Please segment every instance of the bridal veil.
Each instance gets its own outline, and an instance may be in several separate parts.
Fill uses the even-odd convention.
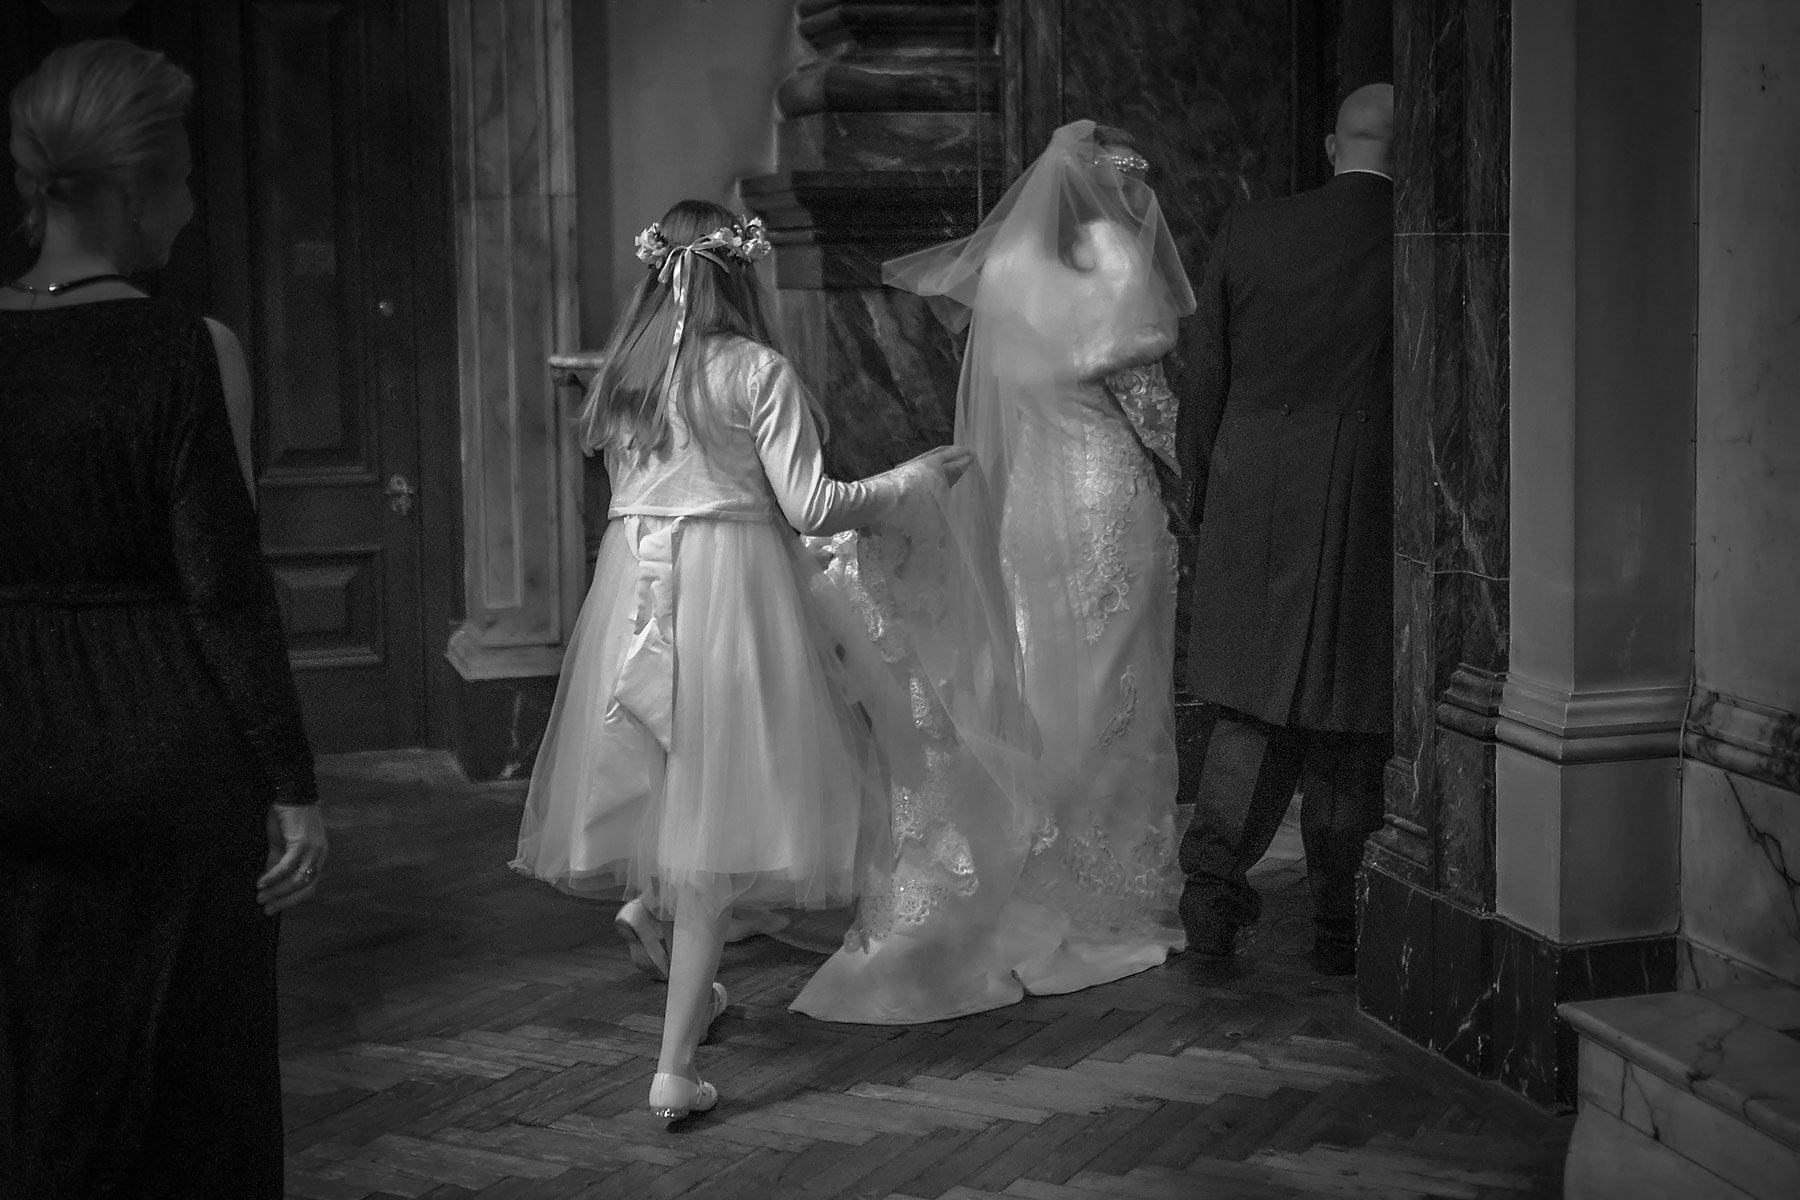
[[[1136,761],[1127,738],[1109,756],[1092,753],[1126,734],[1138,699],[1128,664],[1122,703],[1095,706],[1095,682],[1120,661],[1109,619],[1137,605],[1144,578],[1119,556],[1173,550],[1166,531],[1146,542],[1094,504],[1096,490],[1136,488],[1148,457],[1103,386],[1109,374],[1158,359],[1172,346],[1176,318],[1193,310],[1193,296],[1156,198],[1119,147],[1105,145],[1090,120],[1064,126],[971,236],[887,263],[885,281],[925,297],[951,330],[968,330],[955,414],[955,439],[975,463],[949,492],[912,503],[860,536],[837,541],[825,585],[860,614],[890,670],[906,682],[924,749],[919,771],[901,772],[893,789],[892,839],[865,855],[860,915],[844,946],[804,988],[794,1008],[828,1020],[898,1023],[936,1020],[1013,1003],[1029,991],[1069,990],[1160,962],[1172,942],[1158,913],[1172,838],[1173,742],[1167,735],[1167,783],[1150,808],[1130,797],[1141,781],[1108,777]],[[1098,946],[1083,953],[1117,961],[1070,971],[1055,962],[1076,927]],[[1063,857],[1054,887],[1031,875],[1052,844]],[[1153,573],[1173,589],[1173,561]],[[1116,445],[1091,433],[1117,428]]]

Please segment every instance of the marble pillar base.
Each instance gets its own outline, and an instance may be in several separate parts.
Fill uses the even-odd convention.
[[[1444,894],[1455,903],[1480,912],[1493,909],[1495,890],[1495,814],[1497,746],[1494,739],[1504,684],[1503,674],[1461,663],[1452,674],[1451,683],[1436,706],[1432,769],[1438,801],[1436,848],[1437,881]]]
[[[1359,880],[1358,1005],[1371,1017],[1479,1077],[1493,1077],[1495,1067],[1494,1024],[1495,981],[1493,921],[1368,862]]]
[[[1681,764],[1674,754],[1679,732],[1674,728],[1604,737],[1579,734],[1571,722],[1562,732],[1542,735],[1503,714],[1495,760],[1499,801],[1496,807],[1495,909],[1510,920],[1564,944],[1588,944],[1673,934],[1681,924]],[[1620,757],[1583,760],[1582,755],[1615,753]],[[1678,726],[1680,710],[1677,704],[1669,724]]]
[[[1546,1107],[1575,1103],[1575,1037],[1555,1008],[1565,1002],[1667,990],[1675,984],[1677,949],[1674,936],[1561,946],[1493,915],[1462,906],[1441,893],[1407,881],[1383,866],[1383,854],[1378,849],[1370,853],[1359,883],[1358,1005],[1368,1015],[1479,1077],[1497,1079]]]
[[[453,685],[453,715],[450,732],[450,748],[467,778],[472,782],[524,779],[530,775],[545,732],[558,681],[555,674],[481,680],[457,679]]]

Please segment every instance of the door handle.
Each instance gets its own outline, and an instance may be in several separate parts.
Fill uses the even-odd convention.
[[[410,514],[413,506],[413,499],[416,493],[415,489],[404,475],[396,474],[391,476],[384,490],[389,499],[390,508],[397,514],[404,516]]]

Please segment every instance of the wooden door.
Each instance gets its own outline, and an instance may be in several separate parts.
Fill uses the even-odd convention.
[[[396,4],[375,0],[256,0],[223,5],[207,31],[209,76],[242,99],[238,112],[208,111],[208,161],[237,168],[214,174],[207,187],[220,206],[242,204],[242,276],[234,289],[245,313],[257,398],[257,482],[265,552],[276,580],[309,729],[320,751],[418,744],[423,732],[423,651],[420,606],[419,436],[409,331],[412,293],[406,231],[407,155],[388,116],[405,110],[404,73],[383,67],[404,57],[393,43]],[[214,261],[238,248],[219,246]]]
[[[140,0],[134,3],[8,0],[4,31],[17,37],[3,58],[9,87],[57,43],[117,34],[165,51],[194,74],[198,86],[190,127],[195,153],[196,222],[176,245],[173,264],[145,286],[188,300],[233,327],[247,349],[255,391],[255,463],[264,548],[277,585],[309,732],[319,752],[417,745],[426,741],[426,631],[422,613],[420,376],[438,350],[448,305],[447,277],[434,275],[421,241],[448,249],[448,198],[442,186],[419,187],[420,173],[441,172],[449,118],[440,64],[420,55],[445,55],[441,19],[415,0]],[[9,268],[28,260],[20,238],[5,250]],[[433,544],[445,542],[440,512]]]

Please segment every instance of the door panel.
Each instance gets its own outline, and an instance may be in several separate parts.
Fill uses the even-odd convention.
[[[378,477],[372,407],[363,403],[364,350],[360,299],[367,290],[360,266],[358,202],[365,190],[354,156],[357,118],[355,20],[342,3],[253,4],[246,45],[253,84],[248,179],[257,280],[254,290],[265,410],[263,471],[266,486],[303,486],[334,474],[340,483],[371,483]]]
[[[402,98],[387,94],[398,75],[378,69],[384,57],[382,10],[392,4],[327,0],[258,0],[243,9],[243,76],[246,81],[244,184],[248,200],[254,364],[260,402],[258,480],[265,549],[281,595],[296,676],[318,748],[339,750],[415,744],[421,739],[422,662],[418,588],[419,513],[410,490],[418,476],[418,441],[406,368],[411,356],[397,298],[406,295],[405,260],[379,248],[406,239],[394,225],[406,208],[378,126]]]

